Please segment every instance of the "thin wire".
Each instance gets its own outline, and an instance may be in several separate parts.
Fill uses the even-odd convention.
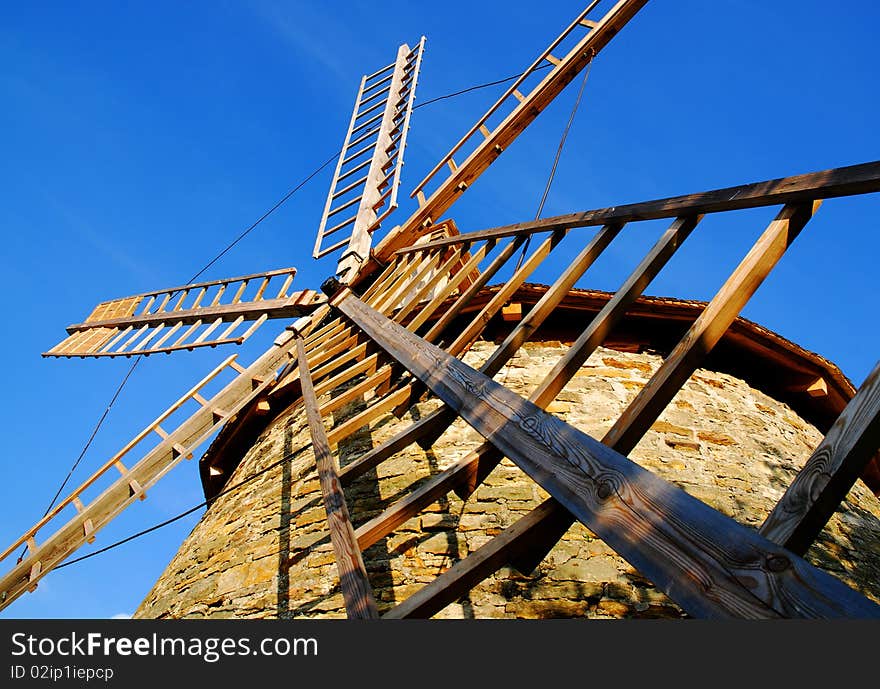
[[[592,64],[591,59],[586,68],[577,97],[575,101],[566,126],[563,131],[555,156],[551,170],[535,216],[535,220],[539,219],[541,215],[556,173],[557,167],[569,132],[581,101]],[[519,270],[523,262],[530,243],[532,235],[530,233],[525,241],[514,271],[514,275]],[[501,384],[505,386],[510,370],[508,366],[502,379]]]
[[[512,81],[521,77],[525,73],[521,73],[498,80],[470,87],[462,90],[439,96],[414,106],[413,110],[447,99],[462,95],[477,90],[506,83]],[[536,71],[550,68],[552,65],[548,63],[537,67],[532,71]]]
[[[238,483],[223,489],[210,499],[202,502],[166,520],[92,552],[68,561],[58,565],[54,569],[60,569],[91,558],[118,547],[182,519],[222,496],[232,492],[256,479],[260,476],[288,461],[301,450],[287,454],[277,461],[252,474]]]
[[[566,140],[579,107],[591,69],[592,63],[592,58],[586,68],[582,82],[567,123],[564,129],[556,152],[549,176],[546,184],[534,219],[537,221],[540,217],[556,174],[557,168]],[[520,268],[527,252],[532,236],[529,233],[524,244],[514,272]]]
[[[285,203],[298,191],[328,166],[337,159],[340,153],[336,153],[289,191],[186,282],[192,283]],[[77,458],[44,512],[43,518],[50,512],[64,488],[81,462],[133,372],[141,361],[141,357],[137,357],[123,377]],[[523,74],[518,74],[498,80],[477,85],[439,96],[414,106],[413,110],[441,101],[471,92],[505,83],[519,78]],[[118,543],[120,545],[180,519],[208,504],[204,502],[167,521],[145,530]],[[55,567],[57,569],[108,550],[113,546],[108,547]],[[17,561],[22,560],[28,549],[25,545]],[[550,64],[538,66],[536,70],[550,68]]]

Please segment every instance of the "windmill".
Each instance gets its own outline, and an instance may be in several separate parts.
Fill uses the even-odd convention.
[[[1,555],[3,562],[24,545],[28,553],[0,579],[0,605],[9,605],[137,499],[184,457],[236,417],[271,413],[273,404],[301,405],[307,417],[339,575],[349,617],[373,617],[378,613],[360,551],[447,491],[471,494],[503,455],[509,458],[553,497],[392,611],[389,617],[428,615],[505,562],[539,561],[575,518],[588,526],[691,614],[701,616],[877,616],[878,606],[799,557],[848,485],[870,468],[878,431],[877,372],[864,385],[759,533],[743,526],[634,464],[626,457],[817,210],[821,199],[880,191],[880,165],[875,163],[463,234],[443,214],[640,10],[647,0],[619,0],[593,19],[599,0],[581,12],[412,190],[419,207],[374,245],[371,237],[395,211],[404,149],[424,42],[401,46],[392,64],[363,77],[319,226],[314,257],[341,251],[336,272],[318,290],[291,291],[296,271],[292,268],[176,287],[103,302],[45,355],[71,357],[141,356],[244,342],[269,319],[291,320],[267,352],[245,367],[230,355]],[[779,213],[662,366],[601,442],[555,417],[547,407],[706,214],[779,204]],[[672,223],[609,302],[591,322],[528,401],[492,379],[627,224],[667,218]],[[486,442],[376,518],[354,529],[342,487],[412,442],[430,443],[456,418],[464,419]],[[584,227],[598,228],[555,281],[477,371],[460,358],[567,234]],[[333,454],[340,441],[372,418],[401,411],[428,394],[442,400],[442,407],[341,469]],[[322,419],[345,400],[369,390],[376,400],[359,416],[327,432]],[[462,329],[449,328],[501,270],[520,254],[515,270]],[[236,375],[218,394],[206,398],[201,391],[228,368]],[[184,404],[196,410],[173,430],[161,425]],[[80,498],[87,487],[112,479],[91,502]],[[529,254],[529,238],[543,232],[548,236]],[[208,466],[208,474],[225,481],[222,467]],[[158,444],[142,453],[141,442],[158,436]],[[332,390],[345,390],[330,401],[320,401]],[[72,505],[76,516],[57,519]],[[747,577],[756,584],[748,590],[741,583]]]

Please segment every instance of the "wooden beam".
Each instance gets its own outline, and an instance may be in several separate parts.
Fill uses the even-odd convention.
[[[492,261],[488,267],[484,270],[460,296],[452,306],[444,311],[443,316],[437,320],[424,337],[428,342],[434,342],[440,337],[448,326],[473,299],[496,273],[504,266],[514,253],[518,249],[523,245],[525,239],[515,239],[507,244]]]
[[[304,405],[308,421],[330,536],[335,555],[341,589],[349,619],[375,618],[379,615],[360,550],[357,545],[344,494],[339,480],[333,455],[326,435],[309,371],[307,355],[301,338],[297,338],[296,345]]]
[[[438,429],[442,430],[457,417],[455,413],[445,407],[443,407],[407,427],[340,470],[340,478],[344,485],[348,485],[351,481],[377,466],[382,462],[414,442]]]
[[[712,348],[732,320],[809,218],[804,212],[799,215],[787,206],[777,217],[694,324],[645,389],[654,389],[641,400],[637,397],[603,439],[604,443],[622,453],[628,454],[645,432],[662,412],[668,401],[696,368],[700,359],[693,353],[698,346]],[[677,219],[621,288],[593,320],[563,358],[554,367],[532,394],[531,398],[540,408],[549,404],[607,335],[613,325],[668,260],[698,221],[698,217]],[[526,546],[512,536],[504,540],[511,553],[517,553],[522,567],[532,566],[540,561],[556,542],[551,540]],[[529,534],[541,528],[540,519],[564,520],[565,508],[557,503],[555,511],[551,506],[523,517],[515,533]],[[677,385],[661,390],[667,401],[653,397],[662,386],[658,383],[672,378],[682,379]],[[455,571],[470,580],[469,564],[464,564]],[[484,569],[482,558],[475,558],[471,564]],[[663,370],[673,370],[679,369],[674,377]],[[575,518],[568,516],[569,526]]]
[[[484,307],[458,335],[454,341],[447,347],[449,353],[456,356],[468,349],[479,336],[491,320],[501,309],[508,300],[514,293],[546,258],[565,236],[564,233],[554,233],[544,240],[494,295]],[[426,335],[426,340],[431,341]]]
[[[446,284],[434,294],[428,304],[422,307],[407,323],[407,328],[415,333],[457,289],[461,289],[462,293],[456,303],[462,299],[470,290],[473,281],[469,281],[469,276],[475,271],[479,273],[478,266],[488,252],[494,248],[495,242],[487,242],[471,255],[460,269],[454,274],[450,276]]]
[[[453,237],[437,240],[418,246],[420,250],[507,237],[528,235],[533,233],[600,225],[616,222],[623,223],[768,206],[809,202],[815,200],[879,192],[880,188],[880,161],[861,164],[693,194],[581,212],[457,235]],[[398,249],[397,253],[408,253],[416,249],[410,247]]]
[[[878,363],[796,477],[760,528],[760,534],[800,555],[805,553],[866,467],[880,446],[880,363]]]
[[[574,259],[518,325],[510,333],[480,369],[485,375],[494,376],[501,368],[534,333],[552,312],[620,231],[622,225],[607,225],[598,231],[594,237]]]
[[[880,617],[880,607],[835,578],[724,515],[526,400],[379,314],[348,292],[334,305],[496,447],[691,615],[702,617],[733,618],[812,617]]]
[[[691,375],[705,356],[715,345],[818,208],[821,202],[816,201],[792,205],[786,205],[768,227],[648,383],[640,392],[606,435],[604,441],[624,454],[628,454]]]
[[[601,441],[624,455],[629,454],[660,415],[674,396],[722,336],[762,281],[769,273],[818,207],[819,203],[784,207],[758,240],[651,379],[624,411]],[[544,406],[556,396],[569,378],[556,378],[563,371],[570,377],[588,357],[585,339],[589,339],[593,349],[601,342],[591,330],[602,320],[598,316],[569,353],[581,352],[575,356],[568,356],[559,362],[535,392],[536,403]],[[540,544],[541,557],[534,555],[531,561],[538,561],[555,543]],[[617,299],[617,295],[603,310],[600,315]],[[631,288],[637,284],[631,279],[629,283]]]
[[[635,300],[699,222],[700,217],[676,219],[612,299],[594,319],[562,359],[558,362],[532,394],[530,400],[542,408],[546,408],[624,314],[628,306]],[[478,487],[503,457],[490,443],[484,443],[441,473],[433,477],[407,497],[393,504],[359,530],[359,542],[365,543],[370,539],[378,540],[446,492],[454,489],[464,500]],[[527,338],[543,321],[620,229],[607,225],[572,263],[529,313],[527,317],[506,339],[480,369],[482,374],[494,376]],[[457,416],[444,407],[421,420],[422,428],[409,429],[410,436],[420,430],[419,438],[434,441]],[[548,525],[567,521],[566,529],[573,521],[561,507],[562,515],[554,514]],[[528,552],[529,548],[515,541],[511,550]],[[541,526],[530,527],[523,532],[530,534]],[[485,567],[481,560],[474,560],[474,566]],[[367,463],[371,458],[369,453],[360,459]],[[544,553],[531,559],[543,560]],[[467,579],[470,573],[462,572]]]

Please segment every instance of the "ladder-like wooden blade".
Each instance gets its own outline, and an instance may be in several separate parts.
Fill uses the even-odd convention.
[[[297,317],[308,314],[326,299],[312,290],[290,291],[296,268],[278,270],[226,279],[190,284],[99,303],[85,321],[67,327],[68,337],[43,354],[44,357],[107,357],[145,355],[226,344],[240,344],[250,337],[267,319]]]
[[[250,402],[266,394],[266,390],[275,379],[275,372],[289,360],[295,341],[292,333],[286,330],[265,353],[248,368],[238,365],[234,355],[225,360],[135,437],[32,527],[0,554],[1,562],[26,545],[28,554],[0,578],[0,610],[26,591],[34,590],[39,580],[85,543],[93,541],[97,532],[131,504],[146,497],[146,491],[177,464],[182,457],[191,458],[195,449],[209,438],[224,424]],[[218,393],[207,399],[201,394],[205,386],[229,368],[235,375]],[[171,431],[160,425],[187,405],[193,411]],[[160,439],[152,448],[145,448],[147,437]],[[122,461],[132,456],[140,458],[129,467]],[[115,469],[120,476],[111,480]],[[89,498],[103,486],[105,490]]]
[[[380,227],[381,223],[398,205],[397,198],[405,145],[425,41],[423,36],[417,46],[411,50],[406,44],[400,46],[395,61],[383,69],[362,78],[350,123],[331,184],[319,227],[313,254],[316,259],[346,247],[341,256],[337,273],[355,272],[369,253],[372,233]]]
[[[411,193],[419,199],[419,208],[404,222],[374,248],[375,258],[380,263],[386,262],[395,250],[409,245],[445,212],[454,202],[490,165],[608,43],[645,4],[648,0],[619,0],[596,23],[586,18],[601,2],[595,0],[559,35],[437,164]],[[425,191],[430,181],[446,166],[451,172],[426,199]],[[579,32],[584,33],[563,58],[556,58],[551,54]],[[552,66],[536,85],[531,86],[539,68],[548,63]],[[500,116],[501,122],[490,129],[489,123]],[[456,154],[465,159],[460,162],[453,160]]]

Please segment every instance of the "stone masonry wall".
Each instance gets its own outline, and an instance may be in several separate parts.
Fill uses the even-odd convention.
[[[345,617],[304,413],[291,409],[276,420],[249,451],[230,480],[230,485],[288,458],[242,488],[221,497],[208,510],[136,612],[136,617]],[[730,375],[699,369],[631,454],[634,460],[740,522],[757,528],[822,436],[787,407]],[[683,616],[677,607],[599,539],[578,523],[571,528],[535,571],[526,576],[507,566],[436,616],[441,618],[480,617],[537,618],[584,616],[598,618]],[[365,551],[364,557],[381,612],[392,607],[534,508],[547,494],[506,458],[465,503],[451,493]],[[659,356],[598,349],[549,409],[599,439],[663,361]],[[806,557],[879,602],[880,598],[880,503],[860,481]],[[345,493],[356,527],[479,444],[480,438],[459,419],[429,451],[413,445],[348,486]],[[527,343],[495,378],[526,396],[566,350],[559,342]],[[401,419],[385,419],[361,431],[340,446],[343,465],[437,406],[435,401],[417,405]],[[495,347],[479,341],[465,359],[477,366]],[[364,402],[340,410],[337,421],[359,411]]]

